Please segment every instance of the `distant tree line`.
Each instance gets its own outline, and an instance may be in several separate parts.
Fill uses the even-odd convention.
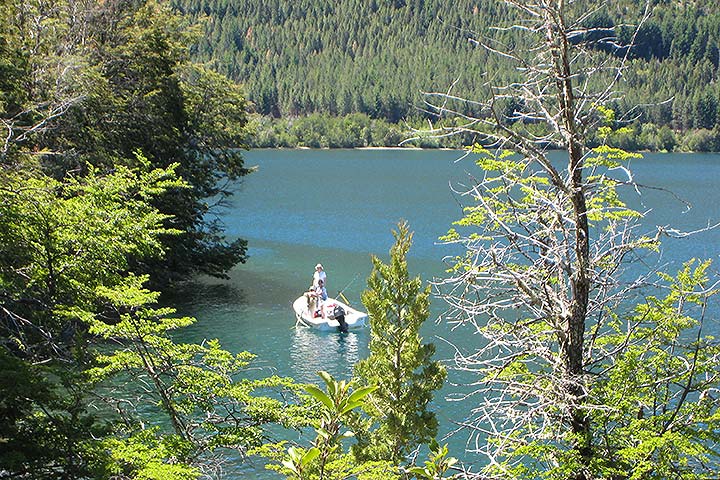
[[[434,131],[428,131],[426,122],[416,120],[394,124],[382,119],[373,119],[365,114],[355,113],[340,117],[317,113],[305,116],[274,119],[270,117],[256,116],[250,121],[250,128],[254,132],[248,143],[251,148],[352,148],[377,147],[443,148],[460,149],[475,143],[482,143],[480,132],[469,131],[446,136],[437,136],[437,132],[452,128],[457,122],[445,119],[434,124]],[[711,152],[720,151],[720,132],[719,128],[707,129],[695,129],[679,132],[666,125],[661,126],[636,120],[625,127],[614,130],[610,135],[614,143],[632,151],[656,151],[667,152],[678,151]],[[596,136],[590,140],[590,145],[600,145],[601,139]],[[539,133],[542,128],[535,128]],[[554,148],[559,146],[549,145]]]
[[[429,289],[408,275],[405,258],[412,234],[402,224],[391,269],[374,260],[373,290],[366,295],[377,303],[373,315],[386,322],[373,327],[373,337],[386,329],[401,339],[387,355],[382,340],[350,382],[321,373],[328,392],[289,379],[248,373],[254,356],[248,352],[230,353],[214,338],[196,344],[179,342],[175,331],[196,322],[159,303],[159,289],[200,274],[226,277],[229,269],[246,258],[246,241],[226,238],[221,223],[212,221],[212,207],[228,196],[231,183],[252,171],[244,166],[241,148],[248,137],[246,103],[239,86],[219,73],[191,61],[188,49],[198,31],[163,0],[9,0],[0,4],[0,477],[27,480],[81,479],[126,480],[222,478],[224,462],[243,462],[251,450],[273,461],[268,465],[290,478],[342,479],[376,472],[372,478],[399,479],[404,468],[416,467],[410,453],[429,443],[436,466],[448,465],[447,450],[434,443],[438,422],[429,408],[434,393],[444,382],[445,370],[432,358],[434,346],[422,343],[418,330],[429,314]],[[360,114],[346,130],[366,128],[364,135],[389,135]],[[311,118],[293,134],[313,146],[320,128],[310,129]],[[398,368],[397,382],[377,388],[387,368]],[[346,442],[349,428],[359,433],[357,453]],[[365,408],[364,397],[383,408]],[[297,435],[315,429],[314,440]],[[408,296],[387,296],[399,288]],[[290,430],[293,442],[281,439]],[[338,144],[348,141],[330,136]]]
[[[402,121],[434,120],[434,113],[425,109],[423,92],[450,90],[459,97],[470,98],[483,87],[489,77],[508,80],[518,75],[506,62],[491,55],[474,40],[486,34],[490,26],[509,17],[508,9],[493,2],[420,0],[354,2],[346,0],[328,3],[311,0],[296,2],[244,0],[174,0],[179,9],[204,23],[205,35],[193,48],[194,57],[244,84],[255,112],[266,117],[289,119],[318,113],[340,118],[357,113],[403,127]],[[719,90],[716,80],[720,63],[720,9],[715,5],[691,2],[652,1],[652,15],[637,32],[628,25],[639,19],[628,17],[627,11],[637,9],[638,2],[626,0],[608,6],[585,20],[588,33],[609,56],[630,55],[630,68],[625,75],[624,95],[612,105],[619,122],[655,125],[647,131],[636,125],[627,146],[656,150],[720,150]],[[473,105],[464,105],[470,116],[479,113]],[[507,34],[506,41],[511,45],[522,41]]]
[[[248,145],[254,148],[353,148],[376,147],[451,148],[461,148],[465,145],[472,144],[478,136],[472,134],[456,135],[446,138],[439,138],[422,130],[428,126],[420,121],[406,122],[395,124],[383,119],[373,119],[366,114],[354,113],[340,117],[318,113],[305,116],[275,119],[268,117],[254,117],[249,126],[253,133]]]

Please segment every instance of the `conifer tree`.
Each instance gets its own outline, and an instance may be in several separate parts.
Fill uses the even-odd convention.
[[[380,387],[370,395],[365,408],[371,419],[379,423],[379,427],[371,432],[358,433],[358,443],[353,450],[358,457],[389,460],[398,466],[412,449],[433,439],[437,432],[438,423],[435,414],[428,408],[434,392],[442,386],[446,376],[445,368],[432,358],[436,347],[431,343],[422,343],[420,329],[429,315],[429,286],[424,288],[420,277],[410,278],[406,258],[412,243],[412,235],[405,221],[398,223],[398,230],[393,232],[395,243],[390,252],[390,264],[385,264],[376,256],[372,256],[373,270],[368,280],[368,289],[362,294],[362,300],[369,313],[371,329],[370,356],[356,365],[355,374],[366,383]]]

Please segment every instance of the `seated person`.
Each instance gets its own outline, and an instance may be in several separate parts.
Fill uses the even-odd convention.
[[[328,297],[326,289],[324,285],[324,282],[321,278],[318,282],[318,285],[316,289],[317,296],[322,300],[327,300]]]
[[[323,280],[319,280],[317,286],[315,290],[315,295],[318,300],[317,302],[320,313],[323,318],[325,317],[323,306],[323,301],[327,300],[328,296]]]
[[[312,286],[303,294],[306,298],[307,302],[308,313],[315,317],[322,316],[324,317],[324,312],[322,312],[322,302],[328,299],[326,288],[325,290],[324,283],[321,279],[317,286]]]
[[[308,313],[312,316],[316,311],[317,303],[318,305],[317,299],[318,295],[317,294],[316,287],[311,285],[309,289],[303,294],[306,298],[307,304],[307,309]]]

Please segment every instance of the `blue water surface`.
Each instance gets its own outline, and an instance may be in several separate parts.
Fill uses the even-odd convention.
[[[459,151],[361,150],[259,150],[246,153],[246,164],[258,169],[234,187],[235,196],[218,214],[227,227],[228,236],[248,239],[250,259],[230,272],[230,280],[199,279],[167,297],[182,313],[197,316],[198,322],[180,335],[189,342],[218,337],[225,348],[233,352],[250,351],[257,355],[256,366],[262,374],[275,373],[294,377],[297,381],[318,383],[317,370],[326,370],[339,378],[350,378],[354,363],[368,355],[369,331],[359,331],[345,336],[296,328],[291,302],[310,284],[315,263],[322,262],[328,275],[328,291],[332,295],[341,290],[356,305],[371,269],[370,254],[386,259],[393,240],[391,232],[402,218],[409,222],[415,242],[409,256],[410,272],[427,280],[444,275],[443,257],[454,252],[437,241],[462,214],[461,199],[452,189],[469,181],[469,175],[480,175],[472,161]],[[631,164],[637,183],[658,188],[646,189],[630,203],[647,214],[643,228],[651,234],[659,224],[685,231],[697,230],[720,221],[720,196],[717,185],[720,175],[720,156],[691,154],[649,154]],[[670,272],[691,257],[718,259],[720,230],[716,229],[685,238],[666,240],[660,260]],[[432,302],[432,314],[423,331],[426,340],[437,343],[438,358],[450,366],[454,350],[444,339],[470,351],[478,338],[464,329],[452,331],[439,319],[446,307],[438,300]],[[449,401],[445,398],[463,391],[471,376],[450,370],[448,383],[433,404],[441,423],[441,436],[453,431],[472,409],[474,400]],[[277,478],[258,464],[241,464],[229,456],[228,474],[248,478]],[[459,433],[447,439],[453,455],[476,467],[486,460],[464,452],[468,435]]]

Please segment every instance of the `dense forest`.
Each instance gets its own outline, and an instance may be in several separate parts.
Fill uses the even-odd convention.
[[[502,55],[491,55],[466,39],[498,20],[516,20],[502,7],[421,1],[312,3],[184,5],[185,15],[165,0],[7,0],[0,3],[0,479],[190,480],[227,477],[225,466],[256,458],[281,478],[315,480],[555,479],[559,480],[715,478],[720,470],[720,402],[720,344],[702,328],[718,284],[709,262],[689,261],[677,272],[648,271],[644,284],[627,280],[623,267],[630,262],[646,265],[644,251],[659,252],[661,235],[635,235],[641,214],[625,206],[618,189],[633,186],[624,162],[638,155],[615,147],[643,139],[668,140],[657,148],[713,147],[717,132],[717,13],[663,1],[632,42],[622,19],[635,16],[630,1],[585,15],[562,2],[539,3],[521,12],[531,27],[522,34],[496,30],[504,51],[525,54],[524,73],[503,67]],[[241,148],[259,139],[267,145],[347,146],[394,143],[405,135],[397,124],[434,121],[433,107],[423,111],[419,91],[455,87],[454,107],[484,116],[483,104],[463,101],[482,94],[485,71],[509,85],[501,110],[506,113],[486,120],[505,152],[472,146],[477,172],[470,173],[462,216],[442,240],[458,244],[465,252],[447,261],[448,276],[431,298],[449,302],[448,335],[470,332],[477,350],[457,353],[455,366],[473,376],[460,395],[478,402],[470,418],[449,420],[475,433],[466,448],[485,462],[478,472],[459,464],[439,438],[433,398],[446,381],[447,368],[420,332],[430,315],[431,287],[409,273],[407,258],[414,237],[409,225],[399,221],[387,264],[374,254],[362,301],[369,315],[369,354],[342,380],[320,370],[318,386],[271,374],[253,364],[253,353],[224,351],[218,338],[182,344],[176,331],[196,322],[160,302],[160,290],[202,274],[222,278],[247,258],[246,241],[227,237],[213,209],[230,195],[230,186],[253,171],[245,165]],[[632,56],[627,95],[615,95],[616,59]],[[671,102],[638,110],[639,135],[624,127],[636,115],[629,102],[674,96]],[[598,104],[575,97],[576,77],[596,83]],[[597,26],[579,37],[561,21],[565,14]],[[547,144],[564,147],[569,163],[561,172],[550,158]],[[254,104],[249,104],[239,84],[217,70],[243,80]],[[215,36],[202,34],[201,19]],[[228,58],[207,64],[212,54]],[[589,32],[614,32],[595,39]]]
[[[181,10],[204,23],[205,35],[193,49],[194,57],[243,84],[256,113],[280,120],[281,127],[272,127],[269,120],[261,121],[254,146],[352,146],[397,144],[398,133],[404,139],[410,127],[421,127],[426,119],[437,120],[434,112],[425,108],[423,92],[448,91],[467,100],[477,100],[487,82],[501,82],[516,75],[513,67],[478,44],[492,25],[507,23],[511,11],[495,2],[420,0],[369,1],[343,0],[335,2],[308,0],[296,2],[241,0],[175,0]],[[720,12],[712,3],[653,0],[651,14],[635,34],[645,2],[625,0],[582,18],[582,27],[597,29],[594,34],[607,38],[597,44],[613,58],[630,54],[621,96],[613,106],[619,119],[634,125],[634,132],[618,140],[627,148],[717,150],[720,94],[716,80],[720,63]],[[355,137],[350,144],[334,131],[343,129],[343,121],[335,118],[360,113],[378,131]],[[292,134],[294,119],[315,114],[315,120],[302,128],[311,140]],[[314,139],[307,127],[315,125],[319,130]],[[438,146],[438,142],[421,140],[421,146]],[[348,121],[355,127],[360,116]],[[508,34],[508,42],[518,41]],[[629,53],[626,46],[635,45]],[[453,147],[463,142],[454,140]]]
[[[189,46],[197,42],[200,30],[163,0],[52,1],[12,0],[0,4],[0,478],[30,479],[185,480],[220,477],[228,455],[243,459],[253,451],[288,476],[319,455],[324,469],[350,477],[356,472],[374,472],[375,478],[396,478],[397,464],[417,442],[428,442],[437,432],[437,420],[427,407],[445,375],[416,331],[427,317],[428,291],[420,291],[421,279],[398,278],[397,282],[409,285],[407,299],[393,298],[399,312],[412,305],[414,329],[402,321],[403,349],[389,362],[382,352],[352,383],[323,374],[324,390],[273,375],[248,374],[254,355],[224,351],[218,340],[208,339],[199,344],[178,343],[173,332],[196,321],[159,304],[160,291],[201,274],[224,278],[230,269],[246,260],[246,242],[239,238],[227,239],[213,209],[229,195],[228,187],[252,171],[244,166],[242,150],[248,139],[247,103],[238,85],[223,75],[191,60]],[[371,394],[384,406],[354,428],[367,443],[361,460],[340,449],[351,413]],[[431,369],[426,375],[408,375],[393,384],[394,392],[403,392],[402,402],[376,390],[377,373],[394,367]],[[297,457],[299,443],[289,450],[277,431],[314,431],[318,438],[307,440],[307,454]],[[413,419],[412,428],[377,433],[389,410]],[[387,292],[387,278],[376,278],[377,289]],[[380,291],[377,302],[384,306],[387,294]],[[394,462],[384,454],[391,445]]]

